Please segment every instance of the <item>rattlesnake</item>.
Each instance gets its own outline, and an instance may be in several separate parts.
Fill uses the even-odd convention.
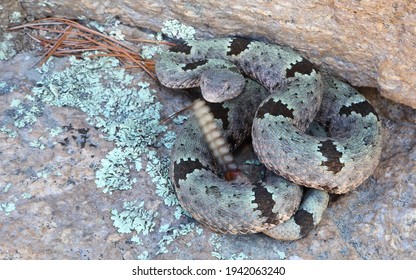
[[[180,203],[195,219],[216,231],[233,234],[263,232],[276,239],[291,240],[303,237],[319,222],[328,202],[328,193],[342,194],[351,191],[364,182],[375,170],[380,158],[382,137],[380,121],[374,109],[368,101],[352,87],[327,75],[322,74],[308,61],[290,48],[242,38],[221,38],[216,39],[193,41],[173,47],[162,54],[156,64],[157,77],[164,86],[174,88],[200,87],[204,98],[211,102],[223,102],[210,105],[216,118],[214,122],[223,129],[225,137],[233,148],[242,142],[242,137],[252,130],[253,147],[261,162],[270,170],[262,181],[249,182],[248,177],[240,176],[235,181],[227,181],[220,177],[221,172],[215,164],[219,159],[212,156],[212,152],[207,143],[196,119],[190,119],[177,139],[172,153],[170,176]],[[308,187],[302,199],[303,188]]]

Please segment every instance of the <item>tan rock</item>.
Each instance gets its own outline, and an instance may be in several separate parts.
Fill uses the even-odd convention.
[[[98,3],[81,0],[68,1],[52,0],[46,5],[41,5],[41,1],[26,1],[21,4],[24,11],[28,16],[43,17],[52,15],[78,18],[82,16],[104,22],[119,17],[122,22],[143,29],[152,29],[159,32],[164,20],[176,19],[196,27],[200,32],[199,36],[218,36],[237,35],[258,38],[263,38],[272,42],[288,45],[298,50],[323,69],[346,80],[355,86],[369,86],[378,88],[382,96],[407,105],[416,108],[416,70],[416,46],[416,2],[409,0],[405,1],[395,0],[382,1],[372,0],[354,1],[342,0],[338,1],[326,0],[246,1],[241,0],[232,2],[222,1],[160,1],[149,0],[135,1],[105,0]]]
[[[296,242],[279,242],[260,234],[244,236],[219,235],[197,225],[188,229],[193,220],[185,216],[176,217],[177,207],[163,204],[155,186],[144,170],[131,176],[140,179],[131,190],[114,192],[111,196],[96,188],[95,172],[101,165],[101,160],[113,149],[114,143],[105,141],[106,134],[89,125],[85,114],[73,108],[47,105],[44,113],[32,127],[15,128],[11,105],[15,99],[23,100],[41,80],[41,74],[30,67],[37,59],[33,53],[19,53],[9,60],[0,61],[0,76],[3,83],[0,87],[0,195],[0,237],[0,259],[135,259],[142,256],[157,259],[205,259],[228,258],[277,259],[415,259],[416,245],[416,190],[415,185],[416,163],[416,117],[415,110],[383,98],[371,90],[366,93],[379,113],[386,131],[381,162],[374,174],[361,186],[351,194],[333,198],[320,225],[305,238]],[[397,92],[414,82],[414,78],[405,80],[402,74],[412,67],[411,40],[393,40],[391,33],[398,32],[398,27],[386,20],[394,15],[407,23],[401,30],[408,30],[412,19],[411,7],[414,2],[404,1],[396,7],[403,17],[373,1],[360,1],[353,7],[344,1],[333,3],[303,1],[302,11],[300,1],[293,1],[289,4],[260,2],[246,10],[244,6],[227,7],[227,3],[217,3],[218,12],[211,14],[206,2],[198,4],[125,1],[117,6],[115,1],[102,1],[101,6],[93,3],[86,5],[50,0],[48,6],[42,6],[42,2],[24,2],[24,8],[31,16],[60,15],[76,18],[81,15],[104,21],[118,14],[124,22],[159,30],[164,19],[179,18],[198,27],[204,34],[198,33],[201,37],[211,33],[226,35],[232,34],[265,37],[272,41],[290,44],[312,58],[314,62],[356,84],[374,86],[379,83],[381,89],[388,88],[394,99]],[[159,213],[154,217],[155,229],[147,235],[117,232],[111,212],[114,208],[122,211],[124,202],[133,200],[146,201],[144,210]],[[157,89],[157,98],[163,101],[165,116],[181,109],[187,101],[182,94],[174,95],[152,83],[151,87]],[[66,59],[54,59],[55,67],[51,74],[60,72],[69,65]],[[60,135],[51,136],[50,128],[65,128]],[[352,28],[354,20],[367,20],[356,28]],[[326,15],[312,13],[313,9],[325,11]],[[162,156],[168,156],[166,150],[158,149]],[[82,145],[84,136],[91,145]],[[408,90],[406,98],[410,100],[413,94]],[[180,127],[172,124],[173,129],[179,133]],[[389,38],[389,44],[382,42],[381,38]],[[35,145],[38,140],[45,148]]]

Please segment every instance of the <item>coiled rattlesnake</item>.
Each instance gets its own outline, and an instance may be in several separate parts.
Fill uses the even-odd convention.
[[[319,221],[328,202],[328,193],[343,194],[356,188],[372,174],[379,161],[381,150],[381,124],[375,111],[369,102],[353,88],[333,78],[320,74],[311,63],[289,48],[241,38],[223,38],[197,41],[174,47],[162,54],[156,65],[157,77],[164,86],[175,88],[201,87],[202,94],[207,101],[224,103],[210,105],[216,117],[215,123],[224,130],[224,136],[233,147],[241,143],[243,136],[252,130],[253,146],[260,160],[270,171],[262,182],[251,182],[243,176],[229,182],[221,178],[210,149],[196,120],[191,118],[177,140],[172,152],[171,177],[180,203],[194,218],[216,231],[233,234],[263,232],[277,239],[292,240],[305,236]],[[308,187],[302,199],[303,188],[297,185]]]

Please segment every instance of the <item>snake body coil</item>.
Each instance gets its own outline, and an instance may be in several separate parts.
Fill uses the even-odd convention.
[[[173,48],[161,55],[156,67],[157,76],[164,86],[176,88],[186,88],[200,86],[205,99],[212,102],[226,102],[211,105],[216,124],[224,130],[224,137],[235,148],[252,129],[253,146],[261,162],[272,171],[261,182],[251,182],[245,176],[229,182],[222,179],[213,157],[196,119],[191,119],[177,139],[172,154],[171,177],[180,203],[194,218],[216,231],[227,233],[246,233],[263,232],[277,239],[292,240],[304,236],[319,222],[328,203],[328,193],[342,194],[353,190],[372,174],[378,163],[381,151],[381,127],[377,114],[369,102],[350,86],[335,79],[320,74],[311,63],[289,48],[240,38],[224,38],[190,42]],[[311,188],[305,191],[299,185]]]

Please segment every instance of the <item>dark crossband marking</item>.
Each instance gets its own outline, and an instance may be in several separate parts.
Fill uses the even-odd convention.
[[[180,179],[185,180],[187,175],[191,173],[196,170],[205,170],[210,171],[206,166],[202,165],[198,159],[194,160],[182,160],[181,161],[177,163],[176,161],[174,164],[174,173],[173,171],[174,177],[175,185],[178,189],[179,188],[179,184],[178,183]]]
[[[179,53],[183,53],[189,55],[191,52],[192,47],[188,45],[184,44],[180,45],[178,45],[174,46],[169,49],[170,52]]]
[[[222,120],[223,128],[223,130],[227,130],[229,127],[230,123],[228,119],[228,117],[229,109],[225,107],[220,103],[208,103],[207,101],[207,104],[213,114],[215,118],[220,119]]]
[[[294,64],[290,64],[293,66],[286,70],[286,76],[287,78],[294,77],[295,75],[295,73],[306,74],[308,75],[311,74],[314,69],[315,69],[313,64],[307,60],[303,58],[302,59],[302,60]]]
[[[260,118],[264,118],[264,115],[267,113],[273,116],[280,116],[287,117],[293,119],[293,109],[289,109],[286,104],[282,103],[279,99],[277,102],[272,99],[270,99],[260,107],[259,108],[257,112],[257,117]]]
[[[184,66],[182,68],[184,71],[189,70],[193,70],[200,66],[202,66],[208,63],[208,60],[199,60],[201,61],[191,62],[193,63],[188,63]]]
[[[299,209],[294,215],[294,220],[297,225],[299,225],[300,229],[300,236],[302,236],[302,237],[308,234],[314,227],[313,219],[313,215],[307,211],[302,209]]]
[[[344,115],[348,116],[349,115],[353,112],[355,112],[362,115],[363,117],[369,115],[370,113],[374,114],[377,118],[377,120],[379,120],[378,115],[373,106],[367,101],[363,101],[358,103],[352,104],[348,106],[345,105],[341,107],[340,111],[340,115],[346,114]]]
[[[320,141],[321,147],[319,147],[319,152],[320,150],[321,154],[327,158],[327,161],[323,162],[322,162],[321,166],[326,166],[328,169],[328,171],[332,171],[335,174],[339,172],[344,167],[344,163],[339,162],[341,157],[342,157],[342,153],[336,150],[336,144],[335,146],[332,140],[330,140]]]
[[[248,45],[252,44],[252,40],[247,39],[243,38],[233,38],[230,45],[230,49],[227,53],[227,55],[231,56],[234,55],[238,55],[247,49]]]
[[[265,223],[274,224],[279,220],[277,219],[276,218],[276,214],[272,212],[275,205],[275,202],[272,195],[264,186],[260,185],[258,185],[251,190],[254,192],[255,199],[252,202],[257,204],[257,208],[253,209],[255,210],[259,210],[261,212],[261,216],[266,217],[268,217]]]

